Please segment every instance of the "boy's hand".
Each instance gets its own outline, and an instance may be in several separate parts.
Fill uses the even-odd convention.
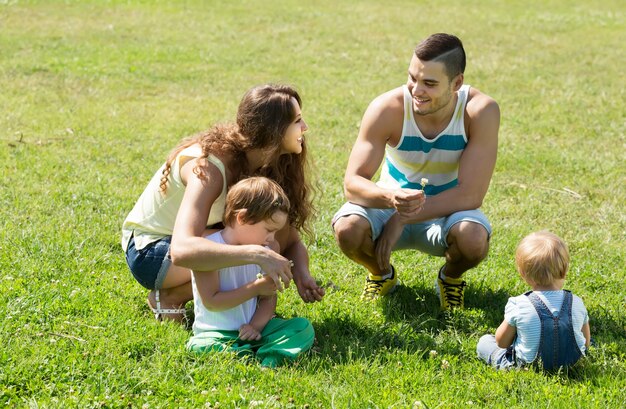
[[[257,276],[257,280],[255,281],[255,285],[257,289],[257,296],[270,296],[275,295],[278,289],[273,279],[268,275],[262,275],[260,272]]]
[[[239,339],[246,341],[247,340],[259,340],[263,337],[261,337],[261,333],[249,324],[244,324],[240,327],[239,332]]]

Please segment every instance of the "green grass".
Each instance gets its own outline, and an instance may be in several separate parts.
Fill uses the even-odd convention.
[[[625,6],[619,1],[441,1],[314,1],[0,1],[0,406],[41,408],[162,407],[427,408],[482,407],[618,408],[626,406],[626,253],[626,192],[624,43]],[[290,367],[265,372],[256,364],[224,353],[195,358],[183,350],[190,331],[177,325],[155,323],[145,305],[146,292],[130,276],[119,244],[122,221],[156,169],[180,138],[234,117],[239,99],[249,87],[268,81],[294,84],[302,94],[317,181],[323,187],[314,237],[308,241],[313,274],[332,287],[321,304],[304,305],[292,289],[280,296],[278,310],[283,316],[307,316],[316,327],[317,339],[312,352]],[[403,285],[396,294],[371,305],[358,300],[365,272],[340,254],[328,226],[333,213],[342,204],[342,176],[363,112],[373,97],[404,82],[413,46],[423,37],[437,31],[453,32],[463,38],[469,58],[465,81],[498,100],[502,113],[499,155],[493,180],[483,208],[495,228],[489,258],[467,274],[466,309],[451,315],[440,315],[432,285],[440,260],[409,251],[393,254]],[[513,268],[515,244],[526,234],[546,227],[569,242],[572,261],[567,286],[584,299],[590,315],[592,334],[598,345],[584,363],[566,374],[549,375],[534,371],[495,372],[475,359],[476,341],[499,325],[507,298],[527,290]]]

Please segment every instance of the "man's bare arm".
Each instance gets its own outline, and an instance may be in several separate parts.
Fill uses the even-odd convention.
[[[389,141],[396,142],[401,133],[403,110],[402,88],[398,88],[376,98],[368,107],[363,117],[358,137],[353,147],[348,163],[344,180],[345,195],[349,201],[366,207],[383,208],[392,208],[400,206],[410,207],[413,201],[420,202],[413,207],[417,208],[421,206],[422,194],[408,189],[398,190],[385,189],[378,186],[371,180],[383,161],[386,145]]]

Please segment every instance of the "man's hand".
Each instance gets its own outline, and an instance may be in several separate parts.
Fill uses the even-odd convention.
[[[402,233],[404,226],[398,213],[395,213],[385,225],[375,244],[375,251],[376,259],[380,269],[383,271],[391,271],[390,258],[392,250],[399,239]]]
[[[392,204],[397,211],[401,218],[409,218],[416,215],[423,207],[425,200],[425,196],[422,190],[404,188],[402,189],[398,189],[393,192]]]

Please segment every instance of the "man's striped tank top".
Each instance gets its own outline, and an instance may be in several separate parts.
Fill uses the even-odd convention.
[[[412,106],[412,97],[407,87],[403,86],[404,100],[404,123],[401,137],[396,147],[387,146],[385,159],[378,184],[379,186],[392,189],[401,188],[421,189],[421,178],[427,178],[429,182],[424,189],[426,195],[434,195],[458,185],[458,170],[460,157],[467,144],[467,139],[464,126],[464,113],[470,86],[464,85],[459,89],[457,103],[451,121],[443,131],[433,139],[425,138],[415,123]]]

